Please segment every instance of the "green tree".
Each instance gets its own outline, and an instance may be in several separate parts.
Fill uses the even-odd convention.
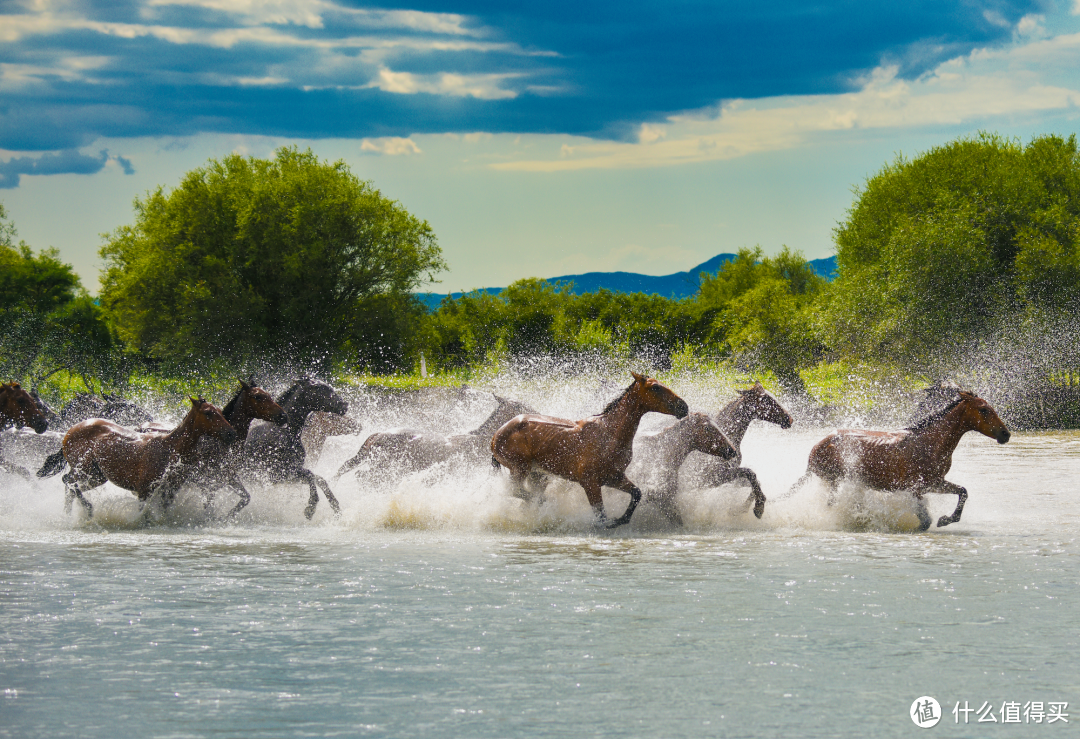
[[[1038,136],[1027,146],[986,133],[977,137],[955,141],[910,160],[899,157],[856,190],[856,201],[835,233],[839,272],[821,323],[823,339],[843,355],[887,361],[935,375],[964,355],[1007,316],[1030,310],[1068,311],[1077,305],[1080,268],[1080,160],[1075,137]]]
[[[749,366],[772,371],[786,388],[795,392],[806,392],[798,370],[810,365],[819,357],[822,347],[814,335],[813,318],[816,302],[824,292],[827,282],[812,270],[800,252],[785,248],[776,257],[765,257],[761,247],[741,249],[735,259],[727,263],[714,275],[704,275],[696,301],[702,314],[711,318],[712,331],[708,340],[723,351],[732,353]]]
[[[401,333],[417,330],[417,321],[401,320],[385,323],[383,351],[368,351],[373,317],[386,314],[387,301],[410,306],[398,318],[421,315],[409,302],[411,291],[446,267],[431,227],[354,175],[343,162],[325,163],[309,151],[281,147],[271,160],[231,155],[189,172],[173,191],[160,188],[135,201],[135,224],[115,229],[100,251],[107,265],[102,278],[101,301],[128,347],[151,356],[182,363],[224,361],[234,365],[261,358],[284,358],[326,366],[334,360],[373,361],[376,369],[388,369],[406,362]]]
[[[94,376],[115,380],[115,358],[113,354],[113,336],[100,309],[86,293],[71,265],[62,262],[56,249],[50,248],[36,252],[24,242],[15,243],[16,231],[0,203],[0,333],[5,337],[0,349],[0,372],[5,377],[15,378],[30,384],[63,368],[88,378]]]

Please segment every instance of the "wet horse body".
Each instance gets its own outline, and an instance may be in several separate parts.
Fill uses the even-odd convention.
[[[466,433],[447,436],[431,432],[412,429],[397,429],[392,431],[372,433],[364,442],[355,456],[344,463],[336,474],[340,476],[368,459],[378,460],[380,466],[393,466],[398,469],[416,472],[450,459],[456,455],[463,455],[479,462],[489,455],[491,438],[498,429],[515,416],[531,413],[532,409],[519,402],[505,399],[495,395],[497,407],[479,427]]]
[[[276,400],[288,416],[286,422],[281,426],[261,425],[252,428],[244,445],[242,466],[246,471],[274,482],[303,482],[309,486],[309,502],[303,513],[309,520],[316,510],[320,488],[335,514],[340,514],[340,505],[324,479],[305,468],[306,454],[301,438],[306,421],[312,412],[323,411],[343,415],[348,411],[348,403],[327,383],[307,378],[299,378]]]
[[[647,412],[658,412],[685,418],[689,412],[686,402],[654,379],[633,372],[634,382],[599,415],[577,421],[536,414],[520,415],[510,420],[494,434],[491,444],[493,465],[507,467],[514,485],[521,491],[527,477],[536,469],[581,484],[598,520],[605,521],[601,487],[611,487],[630,494],[631,500],[623,515],[608,525],[611,529],[629,522],[642,496],[641,491],[624,474],[632,459],[632,444],[641,419]]]
[[[0,430],[12,427],[19,429],[26,427],[33,429],[36,434],[43,434],[48,428],[48,421],[44,409],[33,396],[17,383],[0,384]],[[33,479],[29,471],[20,466],[5,460],[0,448],[0,470],[15,474],[29,481]]]
[[[203,448],[199,468],[188,481],[204,488],[204,507],[209,509],[213,502],[215,489],[223,487],[231,489],[240,497],[237,503],[225,517],[232,518],[250,502],[250,495],[240,480],[238,475],[243,447],[253,421],[262,420],[282,426],[287,420],[287,415],[283,408],[274,401],[270,394],[252,382],[248,383],[240,380],[240,388],[222,410],[222,414],[236,432],[236,437],[228,443],[209,438],[202,439]]]
[[[714,421],[735,448],[736,456],[730,459],[711,457],[688,461],[686,474],[699,486],[716,487],[742,479],[752,488],[748,500],[753,500],[755,517],[762,518],[766,499],[756,475],[752,469],[741,466],[741,444],[750,425],[755,419],[775,424],[784,429],[791,428],[794,419],[758,381],[753,387],[738,391],[738,398],[728,404],[715,415]]]
[[[937,526],[942,527],[959,521],[967,498],[967,489],[943,479],[951,467],[952,455],[963,436],[970,431],[976,431],[1004,445],[1012,434],[987,401],[967,391],[958,391],[955,398],[949,405],[906,429],[895,431],[838,430],[818,442],[810,452],[807,471],[793,489],[797,489],[814,474],[826,482],[832,493],[841,480],[851,480],[871,488],[886,491],[911,491],[920,502],[926,493],[955,494],[959,498],[954,514],[939,517]],[[922,530],[929,529],[931,520],[924,508],[920,507]]]
[[[641,450],[641,456],[651,469],[651,474],[659,482],[650,492],[662,513],[674,524],[682,526],[683,522],[675,504],[679,470],[689,455],[696,452],[722,459],[730,460],[738,457],[738,452],[723,432],[706,414],[695,412],[654,434],[640,435],[637,440]]]
[[[236,432],[216,407],[202,399],[191,398],[191,409],[177,428],[168,433],[140,433],[104,419],[90,419],[79,423],[69,429],[63,440],[63,458],[72,469],[62,478],[65,484],[65,511],[69,511],[72,501],[77,499],[91,516],[94,509],[84,494],[108,481],[135,494],[140,501],[146,501],[153,493],[160,492],[165,500],[196,471],[204,447],[199,443],[205,436],[227,444],[235,440]],[[60,464],[51,474],[62,469]]]

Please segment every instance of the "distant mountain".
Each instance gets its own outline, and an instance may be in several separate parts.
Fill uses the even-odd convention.
[[[545,281],[552,283],[572,283],[571,292],[576,295],[605,289],[615,292],[656,294],[675,299],[690,297],[698,291],[701,273],[715,274],[723,264],[736,258],[736,254],[722,253],[686,271],[660,276],[623,272],[594,272],[576,275],[569,275],[550,278]],[[809,264],[816,273],[831,281],[836,275],[836,256],[811,260]],[[417,297],[432,310],[437,308],[446,294],[428,293],[418,293]],[[504,288],[482,288],[480,292],[496,295]],[[460,297],[463,292],[449,293],[454,298]]]

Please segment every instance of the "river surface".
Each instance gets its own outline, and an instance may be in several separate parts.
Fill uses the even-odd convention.
[[[335,520],[324,501],[312,522],[302,518],[307,493],[296,487],[253,488],[253,502],[234,525],[207,519],[194,493],[151,524],[140,523],[135,499],[110,486],[94,492],[95,521],[62,513],[62,487],[57,477],[32,487],[11,476],[0,477],[0,737],[755,737],[908,736],[921,732],[909,716],[913,700],[932,695],[944,716],[931,732],[952,736],[1080,736],[1080,433],[1016,433],[1006,446],[970,433],[956,452],[950,479],[967,487],[970,497],[959,524],[918,534],[914,506],[906,497],[846,488],[832,507],[815,484],[782,498],[804,469],[807,451],[828,429],[779,429],[757,423],[743,442],[744,462],[756,470],[771,501],[761,522],[742,505],[747,491],[731,487],[690,491],[679,501],[686,527],[675,531],[646,504],[623,530],[595,531],[580,487],[555,484],[543,506],[509,497],[504,479],[486,469],[444,467],[394,480],[343,478],[335,484],[344,515]],[[331,438],[315,470],[328,476],[357,449],[363,436]],[[933,518],[953,511],[955,497],[930,500]],[[628,497],[605,491],[607,510],[620,513]]]

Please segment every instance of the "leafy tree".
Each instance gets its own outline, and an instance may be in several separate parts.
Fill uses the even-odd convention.
[[[71,265],[61,262],[57,249],[51,248],[36,252],[24,242],[14,243],[16,232],[0,204],[0,332],[5,337],[0,349],[0,371],[5,376],[33,383],[61,369],[85,376],[114,376],[113,337],[101,310],[85,292]]]
[[[1080,163],[1075,137],[1042,136],[1023,147],[1018,142],[986,134],[955,141],[910,160],[899,157],[856,191],[856,201],[835,233],[839,273],[821,324],[824,340],[843,355],[893,362],[936,374],[969,350],[1007,316],[1029,310],[1071,310],[1077,305],[1080,270]]]
[[[269,160],[233,154],[189,172],[173,191],[160,188],[135,201],[135,224],[114,230],[100,252],[106,263],[101,292],[102,303],[127,346],[151,356],[178,362],[211,362],[219,359],[238,364],[257,358],[283,358],[326,365],[335,359],[364,361],[380,353],[366,349],[373,335],[372,316],[385,315],[388,304],[408,305],[410,291],[446,267],[431,227],[353,175],[343,162],[323,163],[312,152],[283,147]],[[374,363],[380,370],[405,363],[403,334],[417,329],[418,308],[411,306],[383,327],[385,356]]]
[[[714,275],[704,275],[696,300],[703,314],[712,317],[711,343],[739,357],[744,363],[772,371],[786,388],[798,392],[806,392],[798,370],[813,364],[822,350],[813,333],[812,319],[815,302],[825,289],[826,281],[812,270],[800,252],[785,248],[775,257],[765,257],[760,247],[741,249],[735,259],[727,263]]]

